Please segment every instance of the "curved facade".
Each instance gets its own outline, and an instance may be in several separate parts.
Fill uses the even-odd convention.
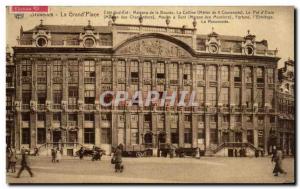
[[[109,151],[111,147],[122,143],[126,145],[146,145],[156,148],[162,143],[171,143],[179,147],[192,148],[199,147],[207,153],[217,153],[218,147],[227,142],[240,143],[248,143],[255,148],[261,148],[268,152],[271,145],[269,138],[271,128],[276,127],[277,117],[275,93],[277,85],[277,50],[268,50],[267,41],[256,41],[255,36],[249,33],[243,37],[220,35],[213,31],[207,35],[198,35],[195,28],[160,26],[128,25],[112,23],[106,26],[70,26],[46,25],[42,23],[31,30],[25,31],[21,29],[18,44],[14,49],[14,54],[16,69],[16,86],[15,109],[16,123],[12,133],[15,143],[13,144],[18,150],[22,146],[33,148],[47,144],[63,143],[66,150],[74,149],[74,142],[87,146],[92,145],[101,146]],[[150,90],[165,91],[196,91],[198,107],[159,107],[154,104],[150,107],[126,106],[126,103],[117,107],[101,107],[99,100],[101,92],[115,90],[127,91],[131,94],[138,90],[145,92]]]

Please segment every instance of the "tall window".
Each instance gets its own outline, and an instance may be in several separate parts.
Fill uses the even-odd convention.
[[[47,67],[45,62],[39,62],[39,64],[37,66],[37,83],[46,83],[47,81]]]
[[[237,106],[240,106],[241,104],[241,89],[239,88],[234,88],[234,95],[235,99],[234,97],[235,101],[235,105]]]
[[[94,128],[84,128],[84,143],[89,144],[94,144],[95,142],[95,133]]]
[[[22,93],[22,104],[30,104],[31,96],[31,91],[27,90],[23,90]]]
[[[216,66],[209,66],[208,69],[208,77],[210,81],[216,81],[217,79],[216,75],[217,77],[216,72]]]
[[[210,143],[215,144],[218,142],[218,136],[217,129],[210,129]]]
[[[245,75],[246,83],[252,83],[252,68],[250,67],[246,67],[245,70]]]
[[[170,82],[176,81],[175,85],[177,83],[178,77],[178,67],[177,63],[170,63],[169,65],[168,63],[169,76]]]
[[[69,60],[68,63],[69,61],[68,68],[68,83],[78,83],[79,77],[79,65],[77,60]]]
[[[247,130],[247,142],[251,143],[252,145],[254,143],[253,130]]]
[[[101,77],[102,75],[101,79],[102,83],[111,83],[112,81],[112,68],[111,61],[102,61],[101,70]]]
[[[69,113],[68,116],[68,121],[70,121],[77,122],[78,118],[78,117],[76,113]]]
[[[144,62],[143,67],[143,78],[147,79],[151,79],[152,77],[151,66],[151,62]]]
[[[30,60],[26,60],[22,61],[22,76],[25,77],[31,77],[32,73],[32,67],[30,62],[28,61]]]
[[[186,143],[191,144],[192,142],[192,129],[190,128],[185,128],[184,131],[184,143]]]
[[[268,93],[267,101],[270,105],[271,110],[274,106],[274,91],[271,89],[270,90],[269,88]]]
[[[54,90],[53,93],[53,104],[61,104],[62,98],[62,90]]]
[[[200,106],[204,106],[204,87],[197,87],[197,99]]]
[[[22,128],[22,144],[30,144],[30,132],[29,128]]]
[[[156,67],[157,65],[157,78],[160,79],[165,79],[165,64],[162,62],[158,63],[157,63]]]
[[[191,78],[191,64],[184,64],[183,73],[183,79],[186,80],[190,80]]]
[[[223,105],[224,106],[228,106],[229,104],[229,88],[221,88],[221,99],[220,99]]]
[[[241,70],[240,66],[235,66],[234,69],[234,81],[237,82],[241,82]]]
[[[221,69],[221,77],[222,81],[228,81],[229,79],[229,67],[227,66],[222,66]]]
[[[217,91],[216,87],[209,87],[207,93],[207,100],[212,106],[216,106],[217,97],[216,93],[217,95]]]
[[[264,81],[264,73],[263,69],[264,68],[258,67],[256,73],[257,71],[257,83],[263,83]]]
[[[56,59],[53,63],[53,82],[56,83],[60,83],[62,81],[63,73],[63,67],[61,61],[57,60]]]
[[[94,83],[95,81],[95,75],[96,77],[95,68],[95,62],[90,60],[85,60],[84,63],[84,82],[87,83]]]
[[[61,120],[61,113],[59,112],[54,112],[53,115],[53,121],[60,122]]]
[[[42,144],[46,143],[46,133],[45,128],[37,128],[37,144]]]
[[[246,89],[246,104],[247,108],[252,108],[252,89]]]
[[[263,89],[257,89],[256,94],[257,92],[256,96],[256,100],[258,104],[259,109],[260,108],[263,108],[264,106],[263,102],[264,104],[263,100]]]
[[[131,82],[134,83],[138,83],[139,77],[138,62],[136,61],[131,61],[130,64],[130,74]]]
[[[202,65],[196,65],[196,79],[197,81],[202,80],[204,80],[204,66]]]
[[[267,69],[267,77],[268,83],[274,83],[274,70],[272,68],[268,68],[270,69]]]
[[[78,87],[73,86],[69,86],[68,95],[69,96],[68,100],[68,104],[71,105],[77,105],[78,95]]]
[[[87,89],[84,91],[84,96],[85,96],[84,98],[85,104],[94,104],[95,102],[95,90],[91,90]]]
[[[179,142],[179,133],[178,128],[171,128],[171,143],[174,144],[178,144]]]
[[[37,96],[38,100],[37,101],[38,104],[45,104],[46,100],[46,91],[38,91]]]
[[[87,121],[94,121],[94,113],[85,113],[84,116],[84,120]]]
[[[121,79],[125,79],[126,73],[125,61],[121,60],[123,61],[118,61],[117,72],[117,77]]]

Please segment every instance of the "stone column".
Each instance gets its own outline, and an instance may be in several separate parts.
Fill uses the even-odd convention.
[[[50,105],[49,106],[45,116],[46,118],[45,124],[46,136],[46,143],[51,143],[51,131],[53,115],[52,110],[53,106],[52,87],[52,63],[50,59],[47,59],[47,94],[46,103]]]
[[[37,119],[37,115],[36,111],[37,107],[37,68],[36,61],[35,59],[31,59],[32,63],[32,86],[31,103],[35,104],[33,105],[36,108],[34,109],[36,110],[32,111],[32,107],[29,108],[31,108],[30,117],[30,138],[31,136],[30,143],[30,149],[32,149],[36,147],[37,141],[37,133],[36,135],[37,130],[36,125]],[[32,106],[31,104],[30,106]]]
[[[165,121],[164,126],[165,124],[166,139],[166,143],[171,143],[171,127],[170,123],[171,124],[169,120],[170,120],[171,116],[171,115],[170,111],[166,111],[168,112],[165,112]],[[156,120],[157,122],[157,119]]]
[[[178,118],[179,125],[178,123],[179,133],[179,147],[184,147],[184,131],[185,127],[184,120],[184,115],[182,111],[180,113],[179,111]]]
[[[145,133],[144,133],[143,129],[144,117],[143,118],[144,114],[141,112],[139,112],[138,115],[138,122],[139,138],[139,144],[144,144],[144,139],[143,137]]]
[[[270,128],[268,125],[270,124],[270,119],[268,115],[265,115],[264,118],[264,150],[266,154],[268,151],[268,143]]]
[[[20,60],[18,58],[16,61],[16,89],[15,108],[15,114],[16,118],[15,123],[16,124],[15,127],[16,127],[14,131],[15,131],[15,146],[16,150],[20,150],[21,146],[21,124],[22,120],[21,116],[22,100],[22,73],[21,75],[22,69],[22,65]]]
[[[130,114],[128,111],[125,113],[125,145],[130,145],[131,143],[131,136],[130,123],[131,119]]]
[[[94,123],[95,131],[95,144],[96,146],[100,146],[101,144],[101,117],[100,113],[101,107],[100,103],[101,87],[101,59],[95,59],[95,69],[96,73],[95,86],[95,102],[96,110],[94,115],[95,117],[95,125]]]
[[[253,116],[253,142],[255,147],[257,148],[258,146],[258,120],[257,116]]]
[[[210,134],[209,119],[209,115],[207,114],[205,114],[205,124],[204,122],[205,126],[205,144],[206,152],[210,147]]]
[[[118,128],[117,121],[118,117],[116,112],[112,112],[112,117],[111,115],[112,120],[111,120],[112,136],[112,146],[115,147],[118,145],[118,139],[117,126]]]
[[[156,147],[157,147],[158,140],[157,125],[157,113],[152,112],[151,118],[152,132],[154,133],[153,142],[153,146]]]
[[[192,116],[192,147],[195,148],[199,145],[197,143],[198,127],[198,123],[197,116],[199,116],[193,113]]]
[[[63,89],[63,101],[68,101],[68,60],[66,58],[62,58],[61,61],[62,61],[63,73],[62,83]],[[67,142],[67,137],[64,136],[67,136],[67,130],[66,130],[68,126],[68,113],[65,111],[63,111],[61,116],[61,127],[65,129],[61,130],[61,142],[63,143]]]
[[[78,142],[82,144],[83,143],[84,143],[83,135],[84,131],[84,114],[82,110],[83,110],[84,94],[84,61],[83,59],[79,59],[79,74],[78,97],[78,110],[79,108],[78,115],[78,129],[79,127],[78,134]]]

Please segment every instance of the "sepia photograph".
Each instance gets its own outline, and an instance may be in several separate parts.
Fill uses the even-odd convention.
[[[291,6],[128,6],[6,6],[6,13],[6,180],[6,184],[117,184],[172,184],[177,183],[196,184],[296,184],[295,86],[295,25],[295,9]]]

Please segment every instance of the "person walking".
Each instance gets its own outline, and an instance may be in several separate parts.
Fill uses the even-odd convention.
[[[84,155],[84,150],[82,146],[79,151],[79,156],[80,160],[82,160]]]
[[[61,157],[62,155],[60,150],[59,149],[58,147],[56,150],[56,161],[57,163],[61,161]]]
[[[124,168],[122,164],[122,152],[121,148],[123,147],[119,146],[118,146],[115,151],[114,153],[113,160],[114,158],[115,168],[115,172],[123,172],[123,168]]]
[[[11,152],[9,164],[10,164],[10,168],[12,173],[16,172],[16,166],[17,158],[15,150],[12,150]]]
[[[57,153],[55,149],[51,149],[51,151],[52,163],[55,163],[56,161],[56,155]]]
[[[6,172],[9,172],[10,166],[10,159],[12,151],[10,147],[7,147],[6,150]]]
[[[28,154],[27,156],[28,151],[24,151],[26,152],[22,152],[21,167],[17,175],[17,178],[20,178],[20,176],[24,169],[26,169],[29,173],[32,178],[33,176],[33,174],[30,167],[29,168],[29,163]]]
[[[278,176],[278,173],[284,174],[288,174],[283,170],[282,166],[283,154],[281,150],[279,148],[277,151],[276,149],[276,153],[274,157],[272,157],[272,161],[276,162],[275,163],[275,166],[273,170],[274,176]]]

